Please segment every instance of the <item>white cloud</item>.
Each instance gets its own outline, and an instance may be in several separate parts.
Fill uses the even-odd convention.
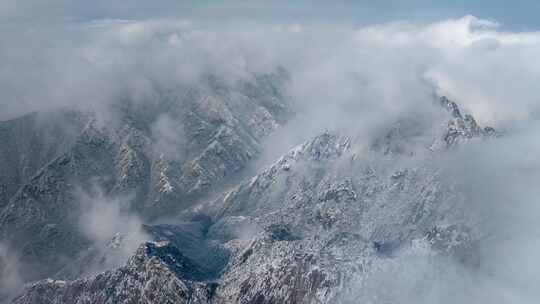
[[[161,114],[151,126],[152,137],[155,141],[155,151],[163,154],[168,159],[184,159],[185,155],[184,151],[186,150],[187,140],[184,126],[178,121],[173,119],[167,114]]]
[[[248,77],[253,73],[273,71],[277,66],[287,67],[293,77],[291,95],[303,109],[322,105],[326,112],[338,115],[353,113],[355,117],[366,107],[375,112],[398,111],[422,105],[434,89],[457,99],[482,119],[494,123],[506,122],[523,117],[536,110],[537,97],[535,91],[540,62],[533,59],[540,47],[540,33],[530,32],[522,33],[500,32],[496,23],[467,16],[462,18],[427,24],[399,22],[363,27],[359,29],[321,25],[303,25],[296,23],[283,27],[264,26],[250,29],[245,28],[225,29],[197,27],[187,20],[136,21],[112,20],[72,26],[70,30],[40,30],[9,35],[10,44],[0,46],[0,54],[7,63],[0,71],[5,112],[1,116],[9,117],[25,111],[63,104],[106,105],[122,98],[141,100],[153,99],[160,90],[196,83],[203,73],[213,73],[231,81]]]
[[[91,265],[78,265],[85,269],[87,273],[102,271],[122,265],[135,251],[141,243],[151,238],[144,232],[141,219],[130,209],[131,198],[126,196],[113,198],[106,196],[99,188],[95,188],[90,192],[86,192],[80,191],[78,196],[81,206],[81,211],[79,221],[79,228],[81,233],[90,240],[92,247],[96,250],[96,254],[105,256],[104,259],[99,258]]]
[[[205,26],[193,21],[172,19],[140,21],[112,19],[10,32],[5,38],[9,43],[0,45],[0,56],[5,64],[0,69],[0,89],[3,94],[1,119],[13,117],[24,112],[58,106],[73,105],[100,109],[103,113],[110,113],[110,104],[127,99],[138,102],[154,102],[164,90],[182,94],[186,87],[196,85],[203,74],[212,73],[232,83],[240,79],[249,79],[253,74],[273,71],[280,66],[289,70],[292,79],[288,92],[300,114],[283,140],[290,142],[298,142],[322,129],[343,128],[366,132],[398,115],[428,111],[434,92],[448,95],[474,114],[482,124],[492,124],[509,129],[517,120],[528,119],[539,111],[536,85],[540,76],[540,61],[534,59],[540,48],[540,32],[502,32],[496,22],[467,16],[433,23],[424,23],[401,21],[355,28],[341,25],[292,23],[279,26],[271,25],[223,27]]]
[[[8,300],[19,292],[23,282],[21,274],[22,269],[21,265],[18,260],[17,256],[12,253],[9,246],[0,242],[0,302],[6,301]]]
[[[285,67],[292,76],[287,90],[298,115],[273,138],[266,153],[272,160],[296,143],[325,129],[341,128],[368,137],[400,115],[429,116],[434,93],[449,95],[477,117],[481,125],[492,124],[509,130],[508,139],[470,148],[446,163],[457,164],[449,174],[457,178],[464,177],[463,189],[480,210],[493,216],[482,229],[493,230],[499,223],[530,240],[535,234],[538,209],[534,206],[538,176],[536,129],[532,122],[540,112],[538,85],[540,78],[540,32],[504,32],[496,22],[467,16],[429,24],[403,21],[356,28],[321,24],[305,25],[297,22],[281,26],[239,27],[229,28],[203,27],[185,20],[105,20],[67,26],[15,31],[3,37],[4,43],[0,44],[0,89],[2,93],[0,119],[12,117],[28,111],[60,106],[90,107],[108,113],[111,104],[127,99],[137,102],[155,102],[162,91],[171,90],[179,94],[187,87],[197,84],[203,74],[212,73],[232,83],[240,79],[249,80],[253,74],[273,71],[278,67]],[[122,202],[98,195],[81,195],[83,205],[88,207],[81,220],[81,230],[96,243],[106,242],[116,233],[140,232],[140,220],[124,210]],[[487,254],[487,263],[504,279],[516,285],[525,285],[527,293],[532,289],[522,278],[515,276],[516,270],[531,282],[538,282],[538,275],[527,270],[537,269],[533,253],[538,251],[537,241],[525,244],[518,238],[493,249],[494,255]],[[174,154],[183,143],[182,126],[163,115],[151,128],[158,145],[168,154]],[[129,250],[145,237],[137,233]],[[14,2],[9,2],[0,15],[14,9]],[[486,282],[485,293],[499,285]],[[509,265],[516,268],[497,268],[496,265]],[[429,275],[432,265],[423,265]],[[516,223],[525,224],[525,229],[517,227]],[[511,297],[515,296],[515,289],[510,289]]]

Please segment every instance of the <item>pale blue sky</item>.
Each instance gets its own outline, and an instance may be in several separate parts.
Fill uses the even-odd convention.
[[[471,14],[481,18],[497,20],[507,29],[516,30],[540,30],[540,19],[538,15],[540,8],[540,0],[459,0],[446,1],[412,0],[356,0],[333,0],[329,1],[315,0],[273,0],[218,0],[214,1],[204,0],[193,1],[177,0],[124,0],[120,1],[102,0],[4,0],[0,6],[0,20],[4,23],[52,23],[65,20],[88,20],[108,18],[131,19],[146,19],[162,17],[174,17],[191,18],[211,22],[226,22],[247,19],[258,22],[310,22],[315,21],[344,22],[362,24],[400,19],[428,20],[428,21]]]

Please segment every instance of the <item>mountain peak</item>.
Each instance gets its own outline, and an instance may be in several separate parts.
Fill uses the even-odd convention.
[[[454,118],[462,118],[462,116],[458,105],[454,102],[449,99],[445,96],[441,96],[440,98],[440,102],[442,106],[450,112]]]
[[[452,119],[448,123],[443,139],[446,144],[446,147],[449,147],[461,140],[465,140],[475,138],[484,138],[493,136],[498,134],[493,127],[488,126],[481,128],[471,113],[463,115],[457,103],[453,102],[445,96],[441,96],[440,101],[441,105],[452,115]]]
[[[168,242],[146,242],[140,246],[136,252],[124,266],[115,270],[107,271],[91,277],[68,282],[46,279],[28,286],[25,293],[12,302],[16,304],[79,303],[146,303],[141,299],[151,299],[149,303],[207,303],[213,295],[216,286],[214,283],[198,282],[201,275],[200,269],[180,253],[179,249]]]
[[[128,265],[138,268],[144,265],[146,267],[153,264],[159,267],[165,267],[180,278],[195,281],[203,280],[205,276],[204,271],[201,267],[182,254],[182,253],[178,248],[168,241],[158,241],[154,242],[146,242],[139,246],[134,256],[128,261]]]

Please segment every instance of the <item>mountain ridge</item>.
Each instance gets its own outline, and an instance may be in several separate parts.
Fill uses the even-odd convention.
[[[142,248],[167,248],[164,268],[159,271],[142,270],[136,277],[143,277],[154,273],[163,284],[171,284],[186,292],[163,299],[142,287],[136,287],[131,294],[153,294],[139,299],[137,303],[163,303],[170,301],[200,303],[326,303],[345,302],[357,292],[352,284],[371,284],[370,276],[388,267],[403,255],[424,248],[431,254],[473,264],[478,260],[472,247],[483,238],[473,229],[474,219],[457,208],[463,199],[441,176],[438,168],[409,161],[417,158],[421,161],[438,157],[471,140],[494,138],[499,133],[491,128],[480,128],[472,116],[462,116],[456,104],[443,97],[439,101],[449,113],[448,121],[434,139],[429,131],[419,147],[410,146],[410,136],[416,137],[425,130],[400,130],[391,125],[382,141],[376,138],[367,149],[353,137],[325,132],[293,149],[268,167],[209,202],[201,202],[184,212],[183,217],[202,220],[199,230],[192,239],[178,240],[180,247],[171,246],[175,235],[191,235],[186,228],[175,228],[175,224],[147,229],[161,232],[154,236],[157,242],[144,244],[130,260],[136,259]],[[14,303],[39,303],[42,293],[59,303],[70,303],[78,299],[95,303],[125,303],[135,300],[120,293],[106,296],[91,287],[98,276],[68,282],[42,281],[29,287]],[[226,252],[213,279],[187,283],[177,278],[192,273],[204,272],[192,258],[209,249],[195,249],[187,259],[183,252],[206,239]],[[121,275],[108,285],[113,289],[124,281]],[[188,260],[181,268],[167,262]],[[123,270],[118,268],[101,274],[106,277]],[[80,293],[69,293],[71,289],[84,290]],[[172,277],[169,272],[181,272]]]

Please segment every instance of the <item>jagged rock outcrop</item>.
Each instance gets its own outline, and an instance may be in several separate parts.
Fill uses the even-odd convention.
[[[77,280],[70,282],[54,280],[47,280],[35,283],[28,287],[24,295],[14,300],[13,303],[22,304],[73,303],[199,303],[208,303],[214,295],[215,283],[201,281],[205,276],[205,272],[180,253],[177,248],[166,242],[144,243],[123,267],[102,273],[92,277]]]
[[[462,115],[461,111],[456,103],[443,96],[440,100],[441,105],[447,109],[452,116],[452,118],[448,123],[448,127],[443,137],[443,139],[447,147],[451,146],[460,140],[464,140],[474,138],[481,137],[498,136],[497,132],[491,127],[487,127],[481,128],[477,123],[473,116],[469,114]]]
[[[73,261],[66,265],[52,277],[63,280],[71,280],[96,274],[116,267],[124,262],[127,254],[131,255],[134,245],[137,246],[140,241],[136,234],[143,234],[146,239],[155,242],[167,242],[179,249],[183,255],[195,264],[204,273],[206,278],[216,278],[227,264],[229,253],[220,242],[206,239],[207,222],[203,220],[173,224],[165,224],[143,225],[142,231],[130,232],[114,235],[108,242],[101,244],[96,244],[84,251]]]

